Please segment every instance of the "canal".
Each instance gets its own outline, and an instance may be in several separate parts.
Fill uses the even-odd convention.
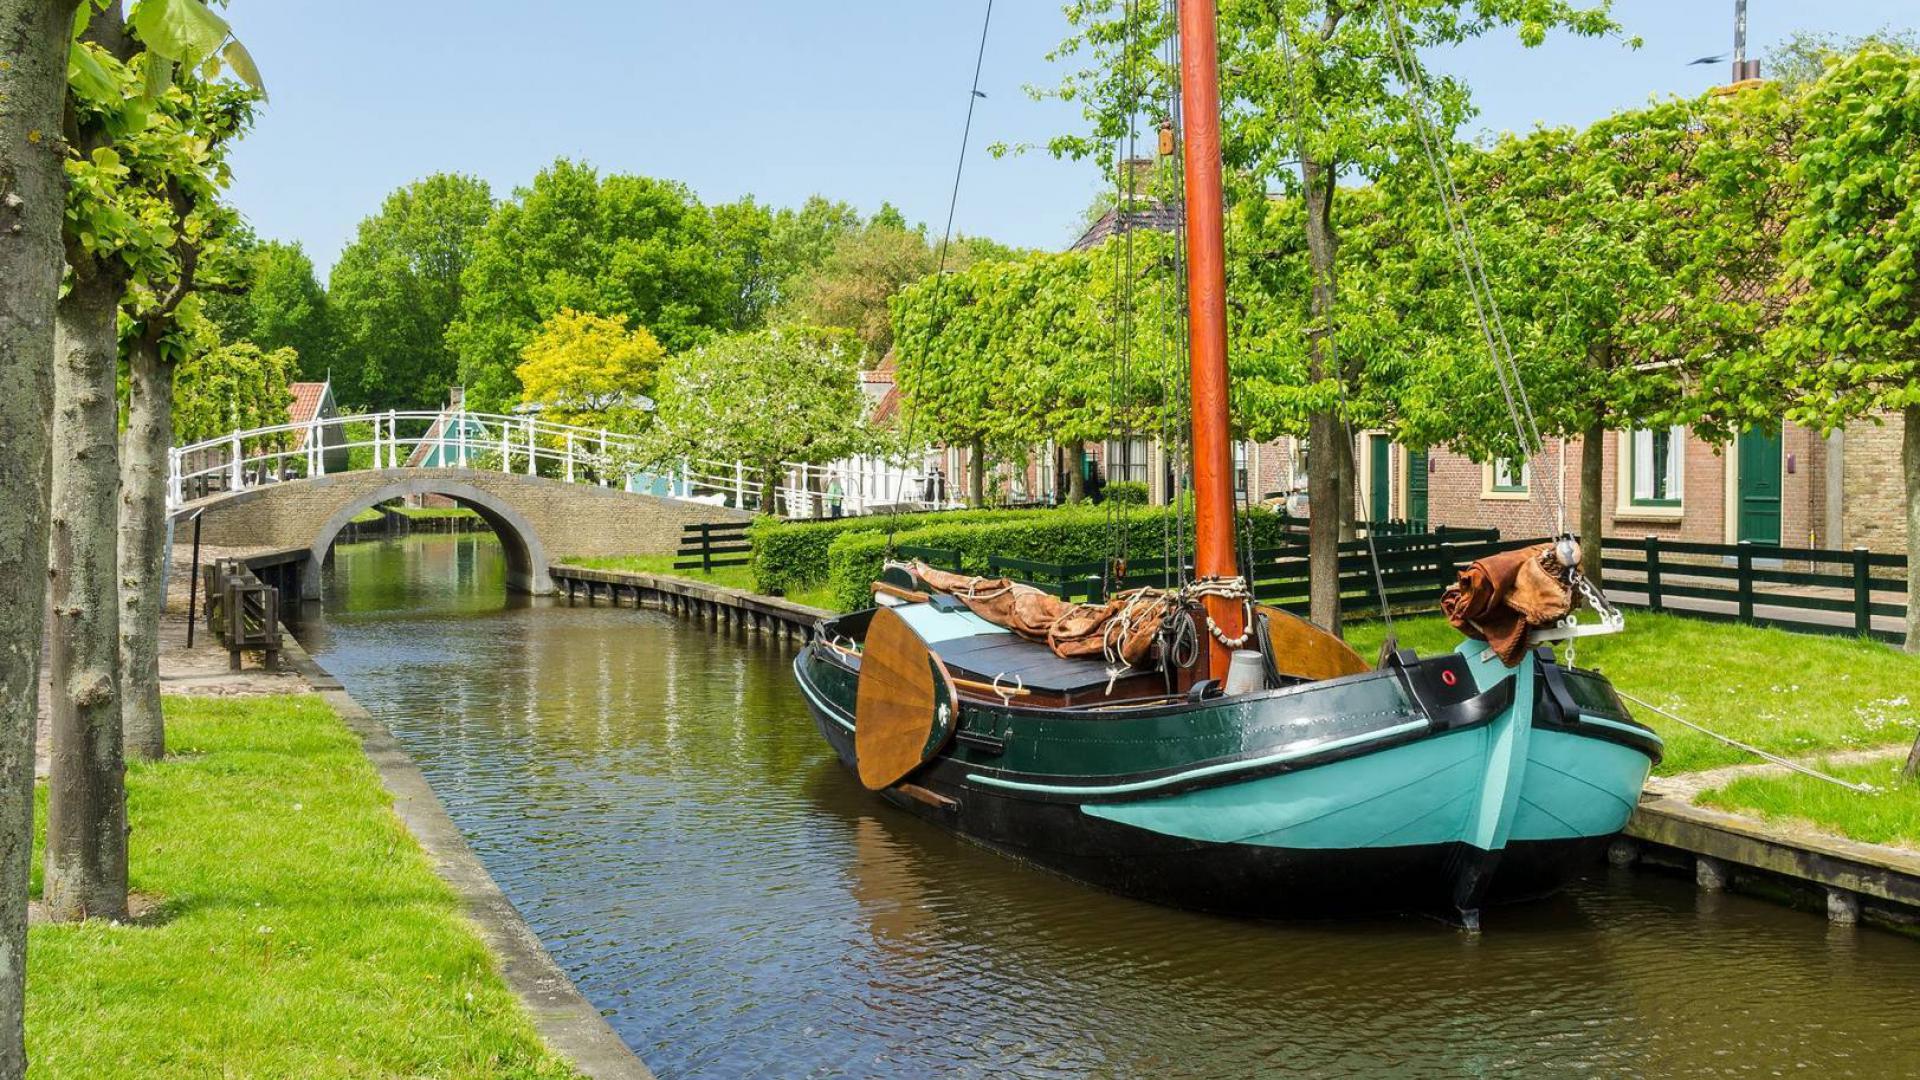
[[[308,613],[301,640],[404,743],[500,885],[579,987],[661,1077],[940,1076],[1460,1076],[1561,1074],[1712,1077],[1920,1075],[1920,944],[1879,931],[1831,929],[1823,919],[1737,896],[1700,894],[1685,880],[1602,868],[1557,901],[1491,912],[1478,938],[1423,920],[1280,926],[1195,916],[1120,899],[1014,865],[879,804],[842,772],[813,730],[789,674],[790,649],[754,638],[725,638],[652,612],[507,599],[498,544],[489,536],[454,535],[338,546],[322,611]]]

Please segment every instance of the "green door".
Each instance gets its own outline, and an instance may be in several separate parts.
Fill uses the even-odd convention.
[[[1407,505],[1403,516],[1418,527],[1424,527],[1428,517],[1428,456],[1426,451],[1408,450],[1406,461]]]
[[[1738,540],[1778,545],[1781,541],[1782,454],[1779,436],[1752,429],[1738,438]]]
[[[1374,435],[1369,437],[1371,492],[1367,508],[1369,520],[1383,522],[1391,517],[1391,440],[1386,436]]]

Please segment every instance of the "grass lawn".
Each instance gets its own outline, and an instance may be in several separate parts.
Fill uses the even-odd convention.
[[[1802,823],[1864,842],[1899,845],[1920,849],[1920,783],[1903,780],[1899,774],[1905,758],[1892,757],[1879,761],[1830,766],[1823,764],[1815,766],[1842,779],[1870,784],[1881,790],[1876,794],[1857,793],[1798,774],[1745,777],[1700,796],[1696,801],[1704,805],[1760,816],[1773,821]]]
[[[465,507],[415,507],[402,504],[391,508],[404,517],[416,520],[455,518],[473,518],[478,516],[476,512]]]
[[[753,591],[753,586],[750,567],[745,565],[717,567],[708,573],[697,569],[674,569],[672,564],[680,558],[674,555],[586,558],[571,557],[562,560],[566,564],[592,569],[622,571],[678,577],[724,587]],[[797,603],[832,610],[832,590],[825,585],[791,594],[785,598]]]
[[[369,508],[359,512],[349,519],[352,524],[366,524],[378,522],[383,520],[383,515],[378,508]]]
[[[168,698],[169,745],[177,757],[128,771],[133,889],[161,905],[139,925],[35,926],[29,934],[28,1045],[35,1077],[567,1077],[571,1067],[546,1050],[472,927],[397,817],[356,739],[318,697]]]
[[[1920,660],[1877,642],[1812,635],[1643,612],[1628,612],[1625,633],[1578,642],[1578,666],[1602,670],[1619,688],[1719,732],[1786,756],[1911,743],[1920,724]],[[1753,757],[1638,708],[1634,715],[1660,732],[1666,742],[1666,757],[1656,772],[1670,774],[1754,761]],[[1439,615],[1395,620],[1401,644],[1427,654],[1452,648],[1460,637]],[[1365,657],[1374,657],[1383,633],[1381,623],[1373,622],[1351,626],[1348,638]]]

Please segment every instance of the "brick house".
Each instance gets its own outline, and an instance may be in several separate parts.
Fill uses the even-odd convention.
[[[1606,433],[1602,474],[1603,530],[1607,536],[1647,536],[1706,543],[1750,542],[1839,549],[1861,546],[1884,552],[1904,551],[1906,539],[1900,464],[1902,421],[1896,412],[1856,423],[1830,437],[1788,422],[1777,436],[1751,432],[1726,446],[1713,445],[1682,428]],[[1530,469],[1507,463],[1480,463],[1441,447],[1424,453],[1393,444],[1382,434],[1361,436],[1357,493],[1367,517],[1380,517],[1375,504],[1384,503],[1390,516],[1423,519],[1433,524],[1538,533],[1546,528],[1542,514],[1550,502],[1541,486],[1559,480],[1568,526],[1578,527],[1582,442],[1550,439]]]

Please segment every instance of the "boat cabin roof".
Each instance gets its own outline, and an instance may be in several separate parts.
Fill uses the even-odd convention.
[[[990,683],[996,678],[1009,688],[1017,683],[1030,690],[1068,694],[1104,687],[1111,679],[1106,662],[1099,658],[1061,658],[1045,645],[1020,636],[965,609],[944,610],[931,603],[907,603],[893,608],[949,668]]]

